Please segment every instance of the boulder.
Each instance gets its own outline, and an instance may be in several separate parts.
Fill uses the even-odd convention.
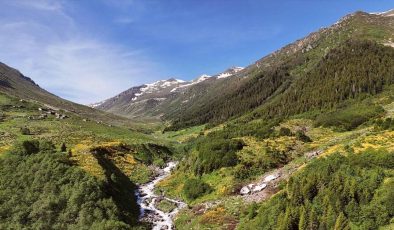
[[[249,186],[246,186],[242,187],[242,189],[240,191],[241,196],[242,195],[246,195],[250,193],[251,192],[249,188],[247,187]]]
[[[268,175],[268,176],[264,178],[264,182],[269,182],[278,178],[278,175],[272,174],[273,175]]]
[[[261,184],[259,184],[254,187],[252,191],[255,192],[259,192],[266,188],[267,186],[267,184],[263,183]]]

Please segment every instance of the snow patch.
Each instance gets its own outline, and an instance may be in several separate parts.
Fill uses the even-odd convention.
[[[217,77],[217,79],[226,78],[235,74],[240,71],[244,69],[243,67],[233,67],[229,69],[224,72],[219,74],[215,77]]]
[[[369,14],[384,16],[389,17],[394,16],[394,9],[390,9],[390,10],[382,12],[373,12]]]
[[[107,100],[105,100],[103,101],[91,104],[87,105],[92,108],[96,108],[105,103]]]
[[[138,99],[141,95],[152,93],[156,91],[177,85],[178,85],[184,82],[183,80],[173,79],[169,79],[171,80],[162,80],[158,81],[148,84],[143,85],[142,89],[141,87],[140,89],[140,93],[135,93],[133,99],[132,97],[132,101],[134,101]]]
[[[183,88],[192,86],[193,85],[197,84],[206,80],[210,78],[211,78],[211,76],[204,74],[200,76],[187,84],[181,85],[172,89],[170,92],[175,92]]]

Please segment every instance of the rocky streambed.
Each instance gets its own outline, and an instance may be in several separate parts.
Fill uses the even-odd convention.
[[[152,223],[152,229],[155,230],[174,229],[173,219],[175,215],[179,212],[179,210],[186,206],[184,202],[177,200],[171,199],[164,196],[155,194],[154,191],[155,187],[159,182],[167,177],[171,174],[171,170],[176,166],[177,162],[169,162],[164,169],[160,169],[158,175],[154,179],[147,183],[139,186],[137,193],[138,202],[141,208],[141,213],[140,220],[146,222]],[[168,201],[173,203],[176,207],[172,211],[168,212],[164,212],[158,209],[156,206],[158,199],[164,199]]]

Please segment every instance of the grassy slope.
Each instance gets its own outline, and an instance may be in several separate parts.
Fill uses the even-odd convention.
[[[153,163],[160,164],[171,156],[171,152],[160,146],[171,145],[168,141],[132,130],[126,127],[119,127],[84,119],[73,113],[67,111],[68,119],[56,119],[53,114],[44,119],[36,119],[41,113],[38,109],[41,104],[27,101],[21,101],[17,98],[0,93],[0,158],[5,159],[11,157],[9,151],[16,142],[24,140],[45,140],[52,141],[58,150],[65,142],[69,158],[73,163],[73,167],[80,168],[86,173],[94,177],[104,184],[109,194],[127,215],[135,215],[135,209],[130,207],[135,205],[134,195],[135,183],[146,183],[155,173],[149,165]],[[30,135],[21,134],[21,127],[30,129]],[[114,183],[113,176],[117,178]]]
[[[48,106],[67,111],[77,116],[108,124],[127,127],[140,130],[148,130],[151,128],[158,128],[158,122],[147,122],[141,125],[141,123],[135,122],[123,117],[118,116],[98,110],[63,99],[46,91],[38,86],[30,79],[26,77],[17,70],[10,67],[0,62],[0,92],[13,96],[31,101],[40,104],[40,106]]]

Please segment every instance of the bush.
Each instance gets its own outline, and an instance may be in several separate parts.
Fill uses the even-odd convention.
[[[208,137],[203,139],[197,146],[198,153],[197,160],[194,166],[194,170],[197,175],[200,175],[204,173],[208,173],[220,168],[223,167],[235,166],[238,161],[236,154],[237,151],[242,149],[244,145],[243,141],[238,140],[234,140],[217,138]]]
[[[186,198],[190,200],[194,200],[199,197],[206,194],[210,193],[212,191],[211,187],[200,179],[187,179],[185,183],[183,189],[184,194],[186,197]]]
[[[12,154],[23,156],[34,154],[38,153],[40,149],[39,148],[39,142],[36,140],[26,140],[17,143],[14,145],[11,151]]]
[[[61,153],[62,152],[66,152],[67,150],[66,144],[64,143],[63,142],[60,148]]]
[[[341,130],[351,130],[356,128],[360,125],[364,123],[372,118],[377,116],[383,113],[384,109],[380,106],[364,104],[357,104],[345,108],[318,116],[315,123],[316,126],[331,127],[335,127]]]
[[[44,140],[39,143],[39,147],[40,151],[47,153],[52,153],[56,152],[56,148],[54,144],[50,141],[48,141]]]
[[[296,138],[301,141],[304,142],[312,142],[312,140],[302,131],[298,130],[296,133]]]
[[[384,130],[394,130],[394,119],[390,118],[385,118],[387,119],[380,119],[375,122],[378,127]]]
[[[285,127],[281,127],[279,131],[279,136],[291,136],[292,134],[290,129]]]
[[[20,131],[22,135],[31,135],[31,133],[30,129],[26,128],[28,127],[23,127],[19,129],[21,130]]]

